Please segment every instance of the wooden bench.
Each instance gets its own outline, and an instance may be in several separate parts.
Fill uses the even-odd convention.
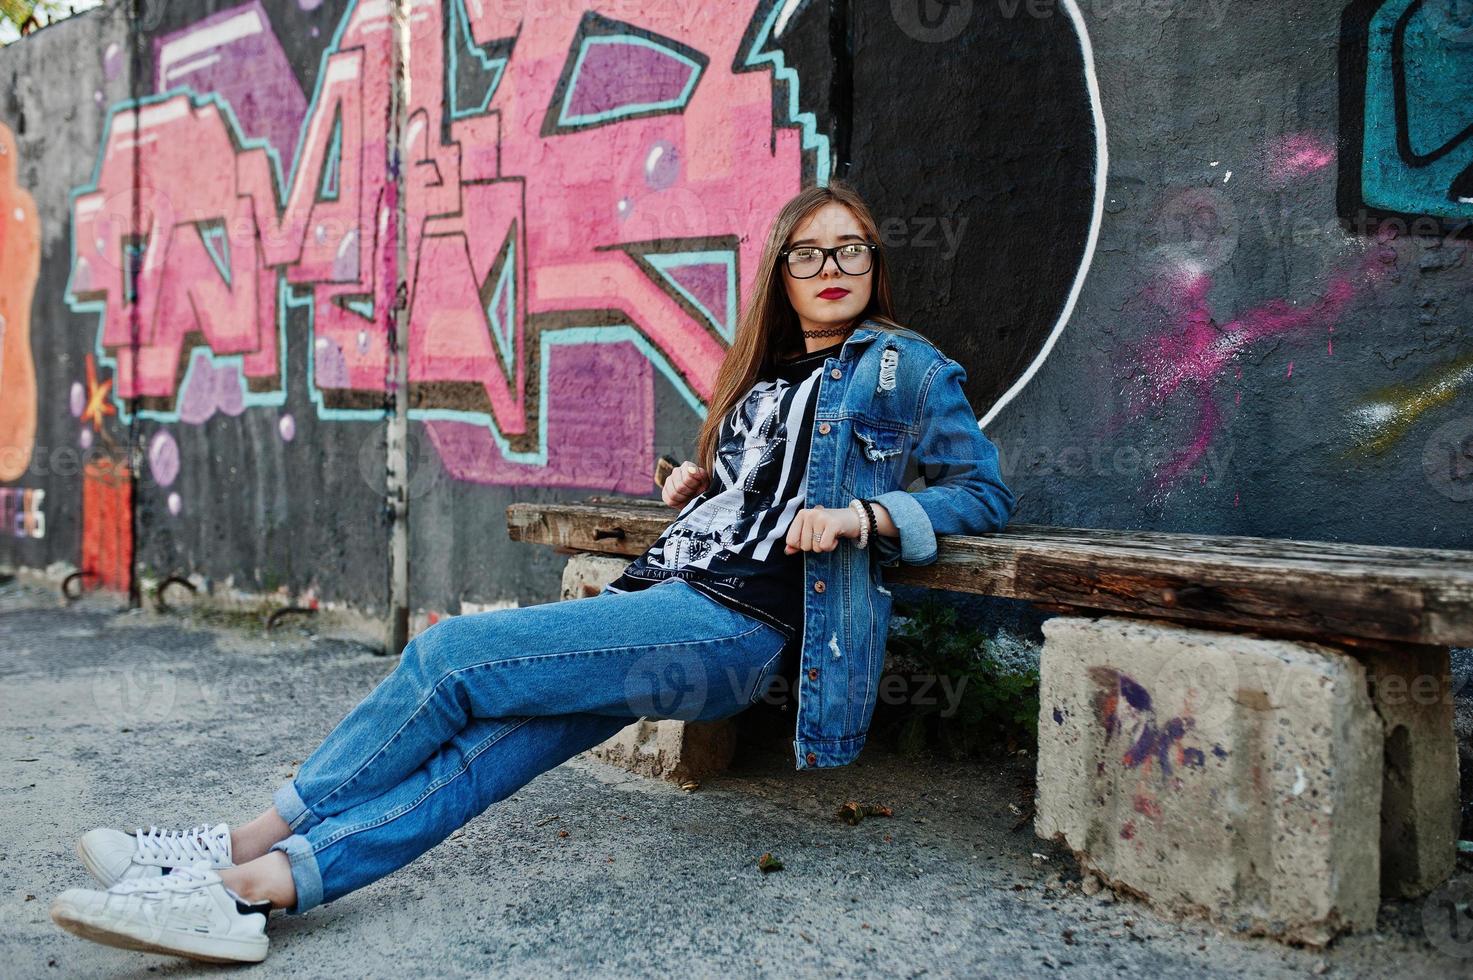
[[[1454,869],[1459,827],[1458,763],[1449,648],[1473,644],[1473,552],[1239,537],[1012,525],[992,536],[943,536],[935,564],[885,568],[885,583],[1027,600],[1056,615],[1043,622],[1035,832],[1068,845],[1084,869],[1170,913],[1203,914],[1229,928],[1320,946],[1342,930],[1374,928],[1381,898],[1427,894]],[[600,573],[564,597],[596,593],[629,559],[643,552],[672,518],[672,509],[643,498],[594,496],[581,503],[513,504],[506,510],[511,539],[548,545],[574,556],[608,556]]]

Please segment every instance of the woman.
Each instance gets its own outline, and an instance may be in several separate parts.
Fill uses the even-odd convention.
[[[961,388],[966,373],[919,334],[894,322],[884,253],[871,211],[849,187],[837,182],[801,191],[781,209],[767,240],[750,302],[718,373],[695,454],[666,478],[661,499],[681,511],[654,544],[596,597],[452,617],[408,642],[398,665],[330,734],[250,823],[132,834],[102,828],[83,835],[77,854],[108,890],[69,889],[52,902],[52,919],[74,933],[107,944],[223,961],[259,961],[267,954],[266,919],[272,908],[298,914],[367,884],[412,861],[496,801],[640,717],[709,720],[733,716],[761,697],[783,669],[799,694],[794,743],[798,768],[847,764],[865,742],[891,609],[879,566],[935,561],[937,534],[998,531],[1011,516],[1015,498],[998,476],[996,449],[981,433]]]

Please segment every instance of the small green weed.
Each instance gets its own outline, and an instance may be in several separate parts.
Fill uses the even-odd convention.
[[[918,672],[939,678],[931,692],[950,692],[950,696],[918,698],[903,703],[894,722],[899,750],[911,755],[936,746],[956,760],[1003,748],[1011,752],[1036,745],[1039,704],[1039,679],[1036,667],[1010,663],[998,655],[995,641],[982,631],[959,625],[956,607],[931,596],[913,607],[895,607],[903,617],[892,624],[887,644],[894,660],[916,665]]]

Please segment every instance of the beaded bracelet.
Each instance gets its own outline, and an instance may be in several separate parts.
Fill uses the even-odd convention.
[[[860,549],[866,548],[870,529],[870,523],[872,519],[868,514],[862,502],[857,499],[852,499],[849,505],[856,513],[859,519],[860,531],[856,547]]]
[[[871,500],[867,499],[861,499],[860,502],[864,508],[868,515],[870,530],[877,533],[877,520],[875,516]]]

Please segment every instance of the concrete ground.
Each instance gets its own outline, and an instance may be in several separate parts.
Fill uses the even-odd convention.
[[[272,916],[270,954],[252,976],[716,975],[1173,976],[1468,976],[1473,970],[1473,929],[1461,944],[1424,939],[1423,915],[1436,922],[1441,910],[1423,902],[1387,903],[1377,933],[1345,937],[1325,951],[1297,950],[1267,940],[1235,938],[1201,922],[1164,922],[1134,900],[1084,892],[1069,856],[1035,838],[1011,807],[1028,800],[1029,759],[1000,764],[913,763],[871,748],[851,767],[798,773],[784,751],[746,750],[733,771],[692,791],[633,777],[583,756],[539,777],[400,872],[301,917]],[[56,892],[91,881],[71,850],[78,836],[92,826],[179,825],[250,818],[344,713],[395,665],[360,645],[292,624],[271,632],[127,609],[115,598],[89,597],[65,609],[54,592],[14,583],[0,588],[0,943],[0,977],[213,975],[225,968],[94,945],[54,927],[46,911]],[[848,800],[889,804],[895,813],[848,827],[832,816]],[[764,875],[755,861],[769,850],[786,866]],[[1473,876],[1465,866],[1456,880],[1467,897]]]

